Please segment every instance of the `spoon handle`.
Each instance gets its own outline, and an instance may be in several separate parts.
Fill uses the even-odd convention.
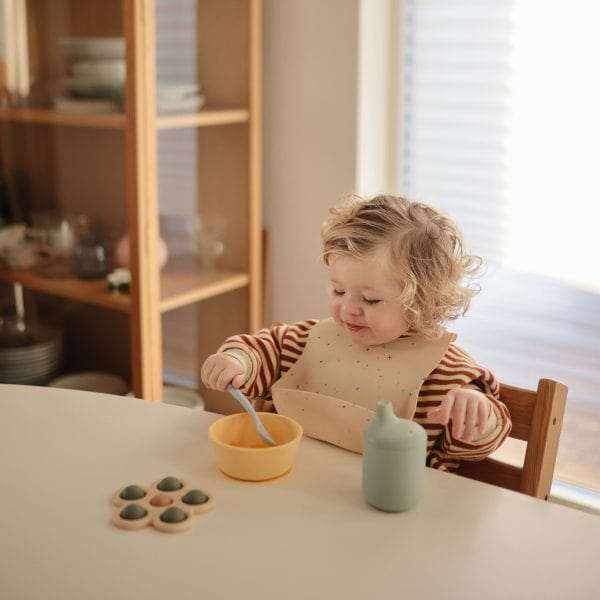
[[[259,434],[263,440],[272,445],[276,445],[276,443],[265,428],[254,408],[249,401],[241,391],[235,388],[231,384],[227,384],[227,391],[235,398],[236,398],[251,417]]]

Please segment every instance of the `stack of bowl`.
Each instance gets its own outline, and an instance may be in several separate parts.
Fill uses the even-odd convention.
[[[62,38],[59,42],[67,63],[66,74],[61,83],[64,92],[55,99],[55,109],[72,112],[114,112],[121,109],[126,75],[125,50],[124,38],[94,37],[81,37],[79,38]]]

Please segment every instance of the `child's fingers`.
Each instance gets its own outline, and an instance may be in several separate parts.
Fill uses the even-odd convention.
[[[454,403],[454,399],[453,395],[449,392],[437,407],[428,410],[427,414],[428,418],[439,424],[446,425],[448,424],[452,407]]]
[[[477,430],[478,422],[478,404],[467,402],[465,416],[465,424],[463,438],[468,442],[472,442],[474,438],[475,431]]]
[[[215,389],[222,391],[226,391],[226,386],[232,381],[232,377],[229,371],[225,369],[220,371],[216,380]]]
[[[239,374],[234,377],[231,383],[235,388],[239,388],[244,382],[245,376],[244,378],[244,373],[240,374]]]
[[[468,442],[473,442],[476,433],[483,435],[487,428],[490,407],[488,402],[476,401],[467,394],[462,393],[458,390],[450,390],[438,406],[427,411],[427,417],[432,421],[445,426],[452,421],[452,436],[456,439],[463,439]]]
[[[490,409],[489,403],[480,402],[478,406],[478,424],[479,422],[478,431],[481,436],[485,433],[489,419]]]
[[[467,402],[465,398],[459,395],[455,399],[450,417],[452,421],[452,434],[455,439],[460,439],[464,436],[465,428],[466,408]]]
[[[216,364],[209,373],[207,377],[206,385],[211,389],[220,390],[220,385],[219,381],[222,375],[222,371]]]
[[[212,390],[225,391],[227,384],[232,383],[236,379],[235,387],[239,387],[244,382],[244,377],[243,366],[236,359],[220,354],[212,355],[206,359],[201,369],[201,379],[205,386]]]
[[[213,357],[209,357],[203,364],[201,371],[201,379],[205,386],[212,388],[211,381],[211,373],[213,372],[215,363]]]

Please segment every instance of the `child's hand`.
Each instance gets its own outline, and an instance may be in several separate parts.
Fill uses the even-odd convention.
[[[210,389],[222,391],[226,391],[226,386],[230,383],[237,388],[243,384],[245,379],[245,367],[240,361],[233,357],[222,353],[210,355],[205,361],[201,370],[201,378],[204,385]]]
[[[452,420],[452,435],[456,440],[461,439],[467,442],[472,442],[487,436],[495,427],[495,423],[490,423],[491,417],[495,415],[490,400],[480,391],[462,388],[449,391],[438,407],[429,410],[427,414],[430,419],[445,426]]]

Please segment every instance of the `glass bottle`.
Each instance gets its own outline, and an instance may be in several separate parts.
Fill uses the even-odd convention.
[[[108,261],[106,245],[104,241],[100,236],[87,217],[81,216],[77,218],[75,229],[75,241],[71,253],[71,269],[73,274],[80,279],[100,279],[106,276],[108,268]]]

